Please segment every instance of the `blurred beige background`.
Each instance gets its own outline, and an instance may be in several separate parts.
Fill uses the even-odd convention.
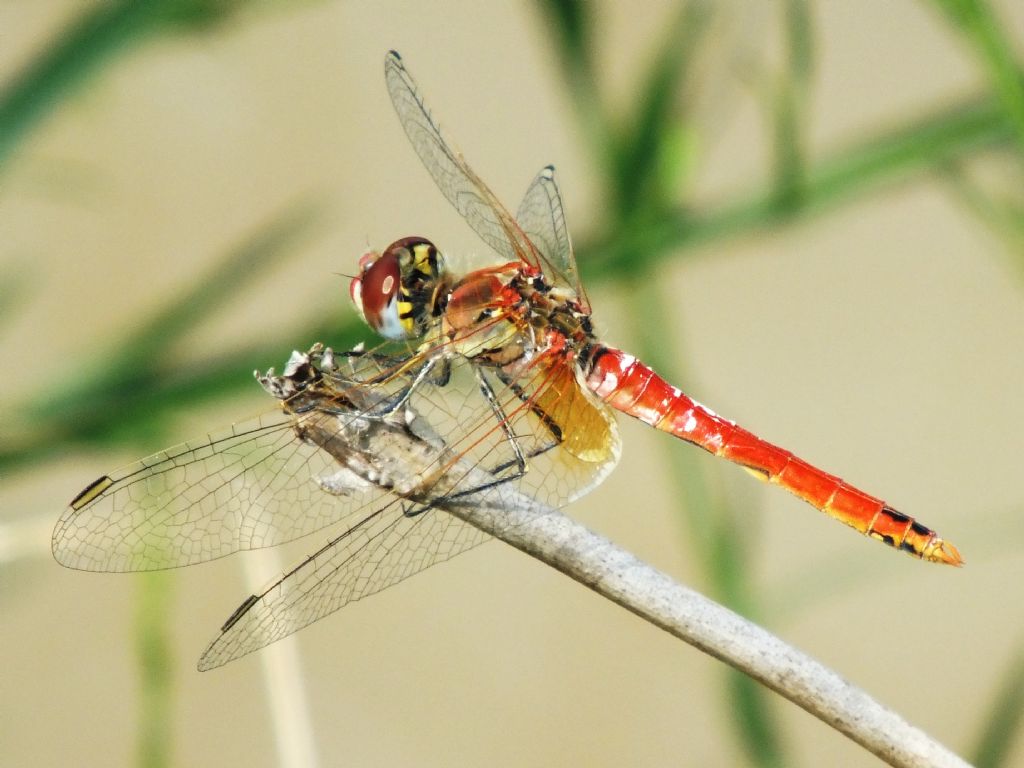
[[[582,238],[602,213],[540,12],[525,3],[310,2],[246,14],[208,35],[168,37],[136,50],[53,114],[13,159],[0,194],[0,262],[23,265],[31,297],[0,329],[4,408],[103,349],[124,327],[188,286],[220,255],[288,203],[308,194],[325,201],[327,222],[292,260],[229,305],[190,344],[204,352],[300,323],[312,305],[340,319],[350,312],[344,278],[364,248],[422,232],[450,251],[483,249],[436,191],[405,142],[384,90],[381,66],[387,48],[400,50],[439,117],[474,166],[511,208],[542,164],[557,163],[572,229]],[[664,334],[682,342],[700,389],[690,393],[730,418],[896,504],[957,543],[969,565],[960,571],[923,565],[869,542],[736,469],[726,476],[761,540],[755,580],[781,599],[764,608],[767,625],[956,750],[971,748],[1001,675],[1024,638],[1021,462],[1024,415],[1024,289],[995,236],[967,213],[943,183],[917,180],[773,235],[742,240],[661,271],[662,280],[645,288],[675,297],[680,325]],[[719,766],[743,763],[723,716],[722,666],[518,553],[494,542],[320,622],[296,636],[317,753],[322,765]],[[0,522],[26,535],[0,573],[0,765],[128,765],[134,759],[138,683],[131,635],[138,576],[71,573],[49,559],[49,529],[68,500],[94,476],[164,446],[154,443],[116,454],[69,452],[61,462],[1,479]],[[811,147],[815,157],[864,132],[950,102],[982,82],[976,63],[923,3],[821,3],[815,14],[819,62],[812,103]],[[201,649],[249,589],[238,557],[174,574],[174,764],[275,766],[277,757],[259,655],[202,675],[193,670]],[[772,61],[779,39],[774,14],[747,3],[734,10],[720,61],[711,59],[701,106],[707,153],[697,177],[699,200],[715,201],[763,176],[768,154],[759,105],[731,68],[734,56]],[[625,421],[621,468],[569,513],[686,583],[702,587],[666,482],[665,435]],[[599,64],[613,100],[625,100],[670,4],[601,3]],[[82,4],[51,1],[0,5],[0,72],[9,78]],[[779,703],[788,749],[802,765],[872,766],[877,760],[792,705]],[[598,327],[608,341],[629,349],[631,301],[604,282],[591,291]],[[269,406],[255,385],[249,399],[182,415],[174,435],[182,439]],[[324,538],[318,534],[280,553],[285,565]],[[1002,15],[1024,30],[1024,8],[1006,1]]]

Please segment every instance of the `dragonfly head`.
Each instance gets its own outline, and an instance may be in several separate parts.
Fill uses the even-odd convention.
[[[435,315],[440,278],[444,270],[443,259],[434,245],[423,237],[413,236],[397,240],[381,253],[367,252],[359,260],[360,274],[351,281],[350,292],[353,302],[367,324],[376,332],[385,338],[395,340],[414,339],[423,335],[431,318]]]

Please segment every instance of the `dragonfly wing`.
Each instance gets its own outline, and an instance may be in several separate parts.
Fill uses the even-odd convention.
[[[536,248],[543,263],[543,271],[553,283],[572,289],[583,303],[585,309],[589,312],[589,305],[582,287],[566,222],[561,195],[555,176],[554,166],[548,165],[540,171],[527,190],[517,212],[517,223]]]
[[[402,126],[421,161],[443,194],[486,244],[508,261],[524,260],[534,266],[540,266],[535,250],[510,215],[487,186],[469,167],[461,155],[444,137],[438,124],[434,121],[416,84],[405,67],[399,54],[391,50],[386,56],[385,73],[387,88]]]
[[[217,667],[289,635],[359,599],[367,597],[486,541],[490,536],[446,511],[445,507],[481,505],[500,515],[508,509],[528,510],[539,500],[546,505],[557,506],[589,491],[607,475],[618,457],[618,436],[609,410],[584,393],[567,364],[539,364],[526,379],[503,381],[498,376],[485,374],[495,400],[481,394],[479,380],[468,365],[455,366],[443,387],[424,385],[410,395],[409,429],[375,421],[357,432],[374,457],[376,474],[385,475],[404,465],[407,475],[426,478],[402,499],[394,498],[340,534],[258,594],[252,595],[232,614],[198,662],[201,670]],[[518,474],[512,440],[527,460],[527,471]],[[451,436],[441,446],[435,441],[439,433]],[[421,442],[431,447],[425,455],[416,450]]]
[[[357,450],[341,456],[331,454],[366,439],[365,432],[345,427],[359,415],[313,409],[298,416],[280,410],[166,450],[99,478],[78,495],[60,517],[51,539],[54,556],[64,566],[83,570],[116,572],[152,570],[193,565],[241,551],[282,544],[336,523],[351,526],[401,495],[403,486],[416,486],[415,473],[442,478],[447,489],[433,494],[471,492],[475,481],[455,475],[445,464],[447,455],[467,466],[496,471],[511,494],[527,488],[534,499],[558,507],[594,485],[608,457],[598,451],[583,459],[553,443],[552,431],[536,413],[549,409],[574,446],[578,435],[593,433],[602,445],[614,429],[598,418],[566,370],[559,375],[541,372],[540,379],[510,386],[497,382],[498,411],[482,396],[471,364],[461,363],[444,387],[424,381],[409,400],[409,412],[418,415],[411,423],[423,433],[412,443],[422,451],[416,455],[378,450],[392,445],[381,438],[372,468],[381,482],[371,482],[363,464],[342,462]],[[402,388],[402,379],[374,386],[374,396],[386,397]],[[529,472],[515,477],[516,446],[529,458]]]
[[[296,427],[306,428],[334,417],[316,412],[297,417],[278,411],[157,453],[99,479],[75,498],[59,520],[52,537],[53,556],[66,567],[95,571],[142,571],[189,565],[215,559],[239,551],[281,544],[347,518],[362,516],[387,494],[384,490],[355,482],[340,487],[339,469],[331,456],[297,437]],[[333,492],[326,491],[321,483],[333,482]]]
[[[260,381],[273,392],[295,391],[283,404],[290,408],[161,452],[100,479],[74,499],[54,530],[53,551],[59,562],[74,568],[103,571],[151,570],[199,563],[242,550],[284,543],[335,522],[344,531],[267,590],[251,598],[230,618],[200,664],[214,667],[299,629],[354,600],[366,596],[483,542],[487,536],[444,510],[481,504],[496,514],[533,504],[558,506],[586,492],[604,478],[618,456],[618,438],[608,412],[581,391],[566,357],[542,354],[516,379],[456,358],[445,376],[419,378],[402,363],[388,373],[394,359],[368,355],[347,374],[337,367],[321,375],[309,365],[298,366],[295,378],[266,376]],[[399,409],[381,410],[406,394]]]
[[[488,535],[440,509],[422,509],[412,516],[404,514],[399,504],[394,503],[346,531],[272,584],[263,592],[247,599],[225,624],[217,638],[207,647],[199,662],[199,670],[215,668],[287,636],[354,601],[378,592],[403,580],[434,564],[442,562],[487,540]]]

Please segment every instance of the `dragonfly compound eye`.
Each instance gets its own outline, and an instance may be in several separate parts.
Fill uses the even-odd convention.
[[[363,278],[365,274],[373,264],[380,258],[380,254],[374,251],[368,251],[359,258],[359,274],[351,280],[349,288],[350,296],[352,301],[360,315],[365,319],[362,298]]]
[[[360,260],[361,275],[353,280],[350,289],[353,301],[370,327],[385,338],[396,340],[416,338],[424,334],[430,318],[434,316],[438,279],[443,269],[441,258],[434,245],[423,237],[407,237],[392,243],[382,254],[366,253]]]

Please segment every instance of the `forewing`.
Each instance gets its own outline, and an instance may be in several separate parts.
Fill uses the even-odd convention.
[[[515,221],[485,184],[469,167],[461,155],[445,139],[438,125],[433,119],[415,82],[405,67],[398,53],[391,51],[386,55],[385,72],[387,88],[402,126],[421,161],[443,194],[466,221],[491,248],[508,261],[524,261],[536,267],[540,267],[536,252]]]
[[[565,286],[573,290],[582,303],[585,310],[589,312],[589,305],[582,287],[568,230],[560,191],[556,181],[554,166],[549,165],[541,170],[530,185],[519,207],[516,218],[521,229],[536,248],[543,264],[542,269],[553,284]]]
[[[96,480],[74,500],[61,517],[53,533],[52,550],[57,560],[66,567],[94,571],[141,571],[191,565],[245,550],[275,545],[298,538],[334,522],[367,514],[385,494],[380,488],[352,488],[350,495],[328,494],[317,484],[317,477],[330,477],[338,470],[331,456],[298,438],[295,427],[300,424],[307,427],[333,417],[317,412],[295,417],[280,410],[160,452]]]

